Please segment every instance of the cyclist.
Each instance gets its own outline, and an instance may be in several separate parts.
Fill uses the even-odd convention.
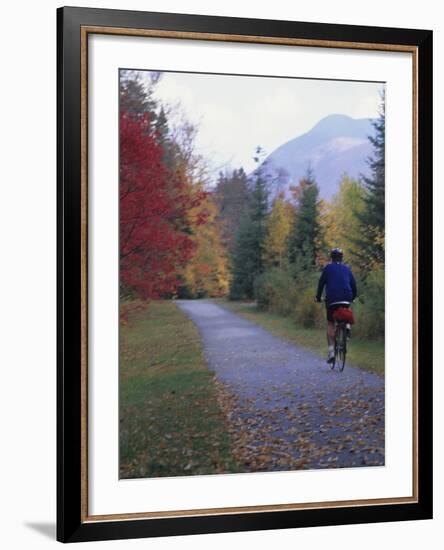
[[[326,289],[325,296],[327,319],[327,333],[328,351],[327,362],[331,364],[334,360],[334,351],[335,325],[333,315],[334,310],[340,307],[348,307],[357,295],[356,281],[350,267],[342,263],[343,257],[343,251],[339,248],[333,248],[330,253],[331,262],[325,266],[319,280],[316,297],[316,301],[320,303],[324,285]]]

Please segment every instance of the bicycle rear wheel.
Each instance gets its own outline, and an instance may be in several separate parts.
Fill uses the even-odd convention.
[[[333,370],[336,364],[340,365],[339,364],[339,358],[340,336],[340,323],[336,323],[335,329],[334,346],[334,353],[333,360],[330,364],[330,368]]]
[[[337,361],[338,357],[338,348],[336,336],[335,334],[334,352],[333,358],[332,362],[328,363],[330,364],[330,368],[333,370]]]

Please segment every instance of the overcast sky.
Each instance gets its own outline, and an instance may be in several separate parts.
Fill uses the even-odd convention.
[[[246,76],[215,75],[186,73],[164,73],[156,89],[155,97],[170,104],[180,102],[188,119],[199,126],[196,145],[201,153],[212,161],[213,168],[217,170],[226,165],[233,167],[243,166],[247,173],[254,168],[253,156],[256,146],[260,145],[268,154],[287,141],[310,130],[320,119],[331,114],[344,114],[355,118],[376,117],[380,100],[379,92],[383,86],[379,83],[353,82]]]

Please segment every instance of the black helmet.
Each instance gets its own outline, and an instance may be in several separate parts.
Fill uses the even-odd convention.
[[[342,261],[343,257],[343,250],[339,248],[333,248],[330,252],[330,256],[333,261]]]

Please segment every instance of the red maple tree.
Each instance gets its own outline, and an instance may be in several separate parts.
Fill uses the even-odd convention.
[[[206,194],[199,192],[190,193],[190,189],[178,174],[167,168],[162,161],[164,152],[150,126],[149,115],[135,117],[123,111],[120,118],[120,280],[125,287],[131,289],[142,299],[156,299],[175,291],[180,283],[176,272],[190,260],[194,252],[194,245],[190,235],[191,230],[187,212],[200,204]],[[204,223],[205,219],[201,218],[194,223]]]

